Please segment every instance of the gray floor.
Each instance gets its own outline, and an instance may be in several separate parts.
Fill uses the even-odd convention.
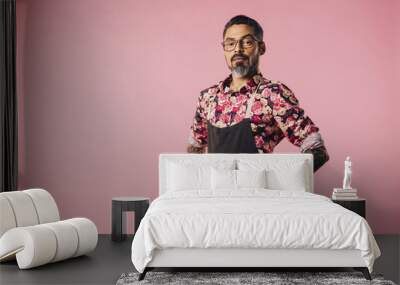
[[[19,270],[15,262],[11,262],[0,264],[0,285],[13,284],[115,284],[120,275],[124,272],[135,271],[130,260],[130,249],[132,237],[121,243],[112,242],[109,235],[100,235],[98,245],[96,250],[87,256],[84,256],[28,270]],[[377,235],[376,239],[382,252],[382,256],[376,261],[374,270],[375,272],[384,274],[385,278],[393,281],[398,285],[400,276],[400,235]]]

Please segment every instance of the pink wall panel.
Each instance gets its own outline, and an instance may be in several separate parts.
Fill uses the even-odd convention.
[[[283,82],[293,90],[306,112],[320,128],[331,157],[330,161],[315,174],[316,193],[330,195],[332,188],[341,186],[344,159],[349,154],[353,161],[353,186],[358,188],[360,196],[367,198],[367,218],[375,233],[400,233],[400,182],[397,164],[400,158],[398,107],[400,100],[398,88],[400,67],[399,1],[346,0],[258,1],[193,1],[70,0],[66,1],[43,0],[17,0],[18,41],[17,50],[20,147],[20,188],[41,187],[48,189],[58,202],[63,218],[86,216],[95,222],[101,233],[110,233],[111,197],[124,195],[157,197],[158,154],[162,152],[184,152],[199,92],[229,75],[220,46],[224,24],[235,14],[245,14],[258,20],[263,27],[268,50],[261,58],[261,71],[266,77]],[[276,152],[299,151],[287,142],[282,142]]]

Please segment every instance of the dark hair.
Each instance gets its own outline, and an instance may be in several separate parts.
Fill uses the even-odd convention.
[[[262,41],[263,39],[263,30],[259,23],[253,19],[244,15],[237,15],[230,19],[228,23],[225,25],[223,33],[223,39],[225,36],[226,32],[228,28],[234,25],[243,24],[245,24],[253,28],[253,30],[257,39]]]

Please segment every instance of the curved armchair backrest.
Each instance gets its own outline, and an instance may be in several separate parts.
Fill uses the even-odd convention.
[[[7,231],[12,228],[18,227],[29,226],[46,223],[59,221],[60,219],[58,208],[55,201],[49,192],[43,189],[27,189],[29,190],[5,192],[0,193],[0,237]]]

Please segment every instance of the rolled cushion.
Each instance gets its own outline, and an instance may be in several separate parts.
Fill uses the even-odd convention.
[[[35,225],[37,226],[20,227],[9,230],[0,238],[0,261],[12,259],[16,255],[17,262],[20,269],[26,269],[42,265],[51,262],[57,250],[57,240],[52,230],[42,225]]]
[[[97,244],[98,240],[98,233],[96,225],[90,220],[86,218],[73,218],[71,219],[65,220],[62,222],[68,223],[75,227],[76,232],[77,230],[79,240],[77,249],[74,255],[74,257],[82,255],[94,250]]]
[[[78,244],[79,240],[78,233],[72,225],[63,221],[59,222],[55,222],[42,225],[51,229],[56,238],[57,242],[57,249],[55,255],[51,261],[51,262],[55,262],[69,258],[75,255],[78,248]]]
[[[1,196],[7,199],[13,211],[15,221],[17,227],[22,227],[35,225],[39,223],[38,216],[34,205],[32,200],[29,195],[21,191],[14,191],[10,192],[5,192],[1,193]]]
[[[50,262],[54,262],[85,254],[95,249],[98,239],[98,234],[97,229],[94,223],[88,219],[84,218],[76,218],[67,220],[32,226],[15,228],[8,231],[0,238],[0,261],[8,260],[16,256],[17,262],[20,269],[26,269],[42,265]]]
[[[57,205],[51,194],[47,191],[43,189],[29,189],[21,192],[28,194],[32,200],[34,204],[38,218],[40,224],[55,222],[60,220],[60,217]]]
[[[15,227],[33,226],[34,225],[59,221],[60,218],[58,209],[56,203],[50,193],[43,189],[28,189],[30,190],[5,192],[0,193],[0,237],[8,230]]]
[[[10,203],[6,197],[0,194],[0,237],[8,230],[16,227],[16,222],[13,210]]]

